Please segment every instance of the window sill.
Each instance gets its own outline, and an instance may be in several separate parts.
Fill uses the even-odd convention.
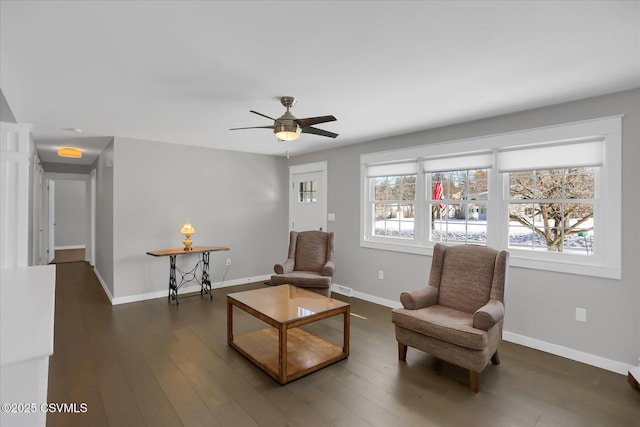
[[[585,259],[585,263],[570,262],[555,260],[543,260],[533,259],[519,255],[510,250],[510,258],[509,262],[510,266],[549,271],[570,274],[613,279],[621,279],[621,268],[595,264],[593,259]]]
[[[433,252],[433,247],[418,246],[410,245],[401,243],[383,242],[364,240],[360,240],[360,247],[374,249],[408,253],[415,254],[432,256]]]
[[[621,280],[621,268],[594,264],[592,259],[585,259],[584,263],[562,261],[556,260],[548,260],[532,259],[517,251],[507,250],[510,254],[509,263],[510,267],[516,267],[570,274]],[[360,247],[365,248],[431,256],[433,255],[433,247],[408,245],[402,243],[361,240]]]

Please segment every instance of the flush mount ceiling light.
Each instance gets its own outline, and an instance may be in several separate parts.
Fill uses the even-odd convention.
[[[83,153],[79,150],[72,148],[66,147],[64,148],[60,148],[57,153],[59,157],[72,158],[81,158]]]
[[[63,130],[72,132],[77,133],[82,133],[82,129],[78,128],[64,128]]]

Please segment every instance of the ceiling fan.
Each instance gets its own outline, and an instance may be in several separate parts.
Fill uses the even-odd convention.
[[[274,121],[272,126],[260,126],[237,128],[229,129],[235,130],[263,128],[272,129],[276,137],[282,141],[290,141],[299,138],[301,133],[308,133],[332,138],[336,138],[338,134],[320,129],[312,126],[317,124],[329,122],[338,120],[332,115],[304,118],[297,118],[290,113],[290,107],[294,106],[296,102],[295,97],[283,96],[280,100],[282,105],[286,107],[286,112],[280,117],[276,119],[252,110],[250,112]]]

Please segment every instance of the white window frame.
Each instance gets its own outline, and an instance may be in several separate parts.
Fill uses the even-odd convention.
[[[477,170],[487,170],[487,184],[491,184],[491,176],[493,172],[491,166],[473,167],[461,169],[434,171],[424,171],[425,180],[425,184],[427,191],[424,196],[425,198],[425,217],[421,220],[425,224],[431,224],[432,205],[441,203],[445,205],[463,205],[468,212],[468,206],[473,204],[485,206],[488,212],[489,207],[490,189],[487,199],[442,199],[438,201],[432,199],[431,190],[433,182],[430,176],[432,173]],[[449,245],[466,244],[477,244],[475,243],[467,243],[452,241],[443,242],[439,241],[431,240],[432,234],[426,226],[425,231],[424,239],[428,244],[433,245],[437,243],[441,243]],[[482,243],[476,243],[486,247],[486,241]],[[466,218],[467,222],[468,225],[468,218]]]
[[[460,140],[442,142],[404,149],[364,154],[360,155],[361,181],[361,247],[418,254],[432,255],[434,243],[429,241],[424,225],[428,219],[426,186],[427,182],[423,162],[431,158],[462,157],[480,153],[491,152],[492,166],[489,172],[489,196],[487,206],[487,247],[510,251],[510,266],[617,279],[621,279],[621,175],[622,115],[570,123]],[[522,149],[542,144],[554,144],[561,145],[596,140],[604,141],[604,165],[599,169],[594,198],[594,233],[596,240],[593,255],[585,256],[562,253],[548,253],[508,248],[508,197],[504,195],[508,188],[508,173],[500,173],[499,153],[511,149]],[[368,211],[368,184],[367,171],[369,167],[405,161],[416,162],[418,170],[416,179],[415,224],[415,238],[411,240],[374,236],[369,232],[372,218]]]
[[[374,246],[381,245],[380,249],[384,249],[390,247],[403,252],[402,247],[415,248],[418,241],[416,238],[418,232],[417,228],[420,227],[418,219],[422,217],[422,208],[418,203],[418,191],[423,191],[424,187],[419,182],[419,177],[420,171],[418,168],[418,159],[397,159],[399,160],[388,162],[377,162],[373,165],[368,166],[363,165],[362,173],[364,174],[361,190],[362,198],[362,204],[364,212],[369,212],[373,203],[375,203],[375,189],[369,184],[374,177],[389,176],[401,176],[416,175],[416,185],[415,190],[416,198],[413,202],[414,206],[414,238],[412,239],[397,237],[374,235],[372,231],[375,219],[369,214],[361,216],[364,220],[362,223],[362,236],[367,235],[367,242]],[[368,171],[374,168],[378,171],[372,174]]]

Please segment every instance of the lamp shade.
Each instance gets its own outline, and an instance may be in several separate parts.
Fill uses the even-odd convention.
[[[182,234],[189,236],[195,233],[195,229],[192,225],[191,223],[185,223],[181,229],[180,232]]]

